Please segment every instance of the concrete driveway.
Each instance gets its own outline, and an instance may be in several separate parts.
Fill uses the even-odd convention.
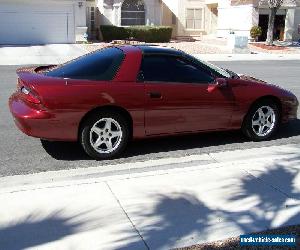
[[[0,65],[12,65],[45,64],[58,64],[75,58],[87,53],[88,51],[84,49],[84,47],[78,44],[47,44],[49,45],[17,46],[8,45],[6,46],[0,46]]]

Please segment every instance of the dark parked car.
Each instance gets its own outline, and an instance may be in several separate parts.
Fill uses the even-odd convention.
[[[215,131],[241,129],[250,139],[258,141],[267,139],[273,135],[280,124],[296,118],[298,103],[297,98],[291,92],[248,76],[240,75],[199,60],[183,52],[163,47],[140,45],[142,46],[123,46],[111,47],[99,50],[62,65],[19,69],[17,73],[19,77],[17,91],[10,97],[9,105],[16,124],[22,131],[28,135],[48,140],[79,141],[88,155],[97,159],[103,159],[117,156],[124,150],[129,140],[149,137],[208,131]]]

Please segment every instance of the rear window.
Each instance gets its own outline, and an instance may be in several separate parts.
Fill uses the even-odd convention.
[[[112,80],[116,74],[124,58],[124,54],[122,50],[117,48],[107,48],[89,54],[62,65],[44,74],[53,77],[57,77],[75,79],[96,80],[100,81],[104,80]]]

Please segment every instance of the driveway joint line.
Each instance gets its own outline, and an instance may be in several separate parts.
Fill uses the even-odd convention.
[[[139,231],[131,219],[128,214],[125,210],[120,201],[116,195],[113,191],[108,182],[106,180],[105,182],[106,184],[111,193],[116,200],[123,212],[131,224],[134,230],[139,236],[143,242],[146,248],[146,249],[150,250],[150,248]]]
[[[214,163],[221,163],[221,162],[214,158],[211,154],[211,153],[206,154],[214,161],[216,162]]]

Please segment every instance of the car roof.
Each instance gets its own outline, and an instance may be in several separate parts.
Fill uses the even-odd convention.
[[[176,56],[182,56],[183,54],[183,52],[179,50],[173,48],[160,46],[152,45],[135,45],[135,47],[137,47],[142,50],[143,54],[160,54]]]

